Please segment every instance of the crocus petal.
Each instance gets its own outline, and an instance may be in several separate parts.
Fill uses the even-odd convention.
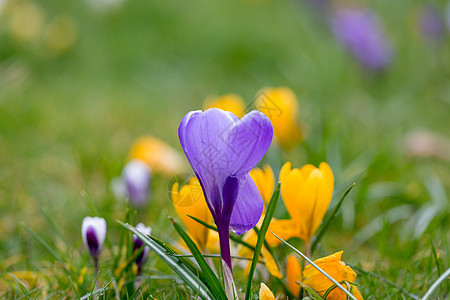
[[[293,220],[289,219],[290,220],[272,220],[269,226],[269,230],[272,231],[267,233],[265,239],[269,244],[271,246],[277,246],[282,242],[271,233],[272,232],[284,240],[287,240],[293,237],[298,237],[304,239],[304,236],[299,236],[299,232],[297,224]]]
[[[320,182],[318,191],[316,207],[315,208],[314,217],[312,227],[312,232],[315,232],[321,223],[323,219],[331,201],[333,192],[334,184],[334,179],[333,174],[331,169],[327,163],[320,163],[319,169],[321,173],[323,178]]]
[[[236,175],[249,173],[254,166],[260,161],[267,151],[271,143],[273,135],[273,129],[270,120],[262,113],[258,111],[252,111],[239,120],[235,124],[229,131],[228,140],[230,164],[229,169],[230,174],[236,174]]]
[[[136,259],[135,261],[138,266],[142,266],[146,261],[148,257],[150,250],[149,246],[145,246],[145,247],[141,253]],[[151,229],[150,227],[146,227],[143,223],[139,223],[136,227],[137,230],[146,235],[151,235]],[[137,236],[133,234],[133,238],[134,250],[140,249],[144,244]]]
[[[291,162],[286,162],[282,167],[280,171],[279,177],[279,181],[282,183],[284,182],[287,177],[291,172]]]
[[[127,163],[124,168],[122,172],[122,177],[124,181],[126,189],[126,193],[132,205],[136,207],[141,207],[145,205],[147,201],[149,194],[149,183],[151,176],[151,172],[147,164],[140,160],[134,159]]]
[[[272,168],[268,165],[264,165],[264,169],[255,168],[250,171],[249,175],[251,176],[255,183],[264,201],[268,204],[274,191],[275,185],[275,181],[274,174]]]
[[[295,297],[299,297],[300,291],[300,285],[296,283],[302,281],[302,270],[300,264],[296,258],[292,255],[289,255],[286,266],[287,284],[289,290]]]
[[[306,240],[310,240],[316,228],[311,227],[318,222],[313,220],[319,220],[319,225],[323,217],[321,212],[316,211],[316,207],[318,200],[318,191],[321,181],[323,178],[321,173],[317,168],[311,172],[311,174],[305,183],[298,196],[301,201],[297,201],[297,207],[298,211],[297,213],[298,219],[296,220],[300,226],[299,228],[301,233],[307,236]]]
[[[339,282],[343,281],[352,282],[356,279],[356,273],[341,260],[341,258],[343,251],[341,251],[331,255],[314,261],[314,263],[334,279]],[[331,281],[311,265],[308,265],[303,272],[304,282],[307,285],[312,288],[322,296],[330,287],[334,285]],[[346,298],[345,293],[336,287],[327,297],[327,299],[337,300]],[[353,293],[358,299],[362,299],[361,293],[353,286]],[[342,284],[343,288],[347,288],[345,284]]]
[[[261,285],[259,293],[259,299],[262,300],[275,300],[275,297],[270,289],[263,283],[261,283]]]
[[[312,207],[306,211],[302,210],[299,208],[303,199],[299,197],[300,192],[303,188],[306,181],[299,169],[293,169],[286,178],[283,179],[281,186],[281,192],[282,198],[288,212],[292,219],[298,222],[301,222],[305,215],[308,215],[308,212],[312,211]],[[307,205],[313,205],[313,203],[307,203]]]
[[[249,230],[255,226],[258,222],[261,216],[263,209],[263,202],[260,194],[257,188],[250,175],[246,175],[246,180],[242,188],[236,201],[232,212],[230,224],[230,229],[239,235]]]

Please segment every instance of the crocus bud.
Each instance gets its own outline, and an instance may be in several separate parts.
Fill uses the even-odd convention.
[[[149,194],[149,183],[151,176],[151,172],[149,167],[142,161],[137,159],[133,159],[125,165],[122,174],[123,181],[125,185],[126,191],[126,195],[129,199],[132,205],[136,207],[144,207],[147,201]]]
[[[140,270],[145,263],[148,257],[150,250],[151,249],[147,246],[146,245],[140,255],[136,258],[136,265],[137,263],[139,270],[140,274]],[[136,227],[137,230],[142,233],[146,235],[151,235],[151,229],[150,227],[146,227],[143,223],[139,223]],[[134,251],[138,250],[142,247],[144,246],[144,242],[141,240],[135,235],[133,235],[133,237]]]
[[[105,219],[98,217],[85,217],[83,220],[81,229],[83,242],[85,247],[89,252],[94,259],[96,270],[98,270],[97,264],[99,255],[101,251],[105,240],[107,229],[107,225]]]

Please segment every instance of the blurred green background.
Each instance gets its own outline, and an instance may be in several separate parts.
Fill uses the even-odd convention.
[[[347,185],[356,180],[357,184],[323,242],[322,254],[328,254],[343,249],[349,262],[360,263],[373,270],[378,269],[392,280],[411,280],[410,284],[417,293],[437,274],[411,272],[405,275],[405,270],[424,264],[423,259],[430,257],[430,239],[436,248],[440,242],[442,264],[448,267],[449,221],[448,188],[450,183],[449,162],[450,46],[449,31],[445,27],[439,41],[430,41],[421,34],[418,18],[421,1],[371,1],[366,3],[378,17],[394,49],[392,63],[382,72],[374,73],[363,68],[331,33],[326,15],[308,1],[149,1],[112,1],[2,0],[0,20],[0,259],[22,254],[27,257],[13,266],[3,265],[2,271],[37,267],[37,262],[50,257],[22,228],[24,222],[51,244],[63,238],[69,247],[81,252],[82,244],[79,231],[82,218],[95,212],[106,218],[112,232],[120,231],[114,220],[123,217],[123,204],[115,200],[110,190],[109,181],[120,174],[131,144],[138,136],[151,134],[178,148],[177,127],[185,112],[201,108],[205,97],[227,93],[239,93],[250,106],[259,89],[269,86],[288,86],[299,97],[301,120],[308,128],[306,142],[281,157],[298,165],[328,161],[335,173],[337,198]],[[158,227],[173,210],[166,194],[168,179],[156,177],[152,184],[154,191],[151,204],[143,217],[158,236]],[[415,130],[423,130],[438,143],[438,149],[425,157],[415,155],[405,140]],[[368,284],[361,289],[364,295],[378,287]],[[445,1],[437,3],[444,18]],[[107,238],[112,245],[118,239],[111,234]],[[56,237],[49,220],[60,230]]]

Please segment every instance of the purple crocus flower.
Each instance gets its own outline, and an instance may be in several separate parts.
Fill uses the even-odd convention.
[[[97,273],[98,270],[98,258],[102,249],[105,240],[107,229],[107,225],[105,219],[98,217],[85,217],[82,222],[82,228],[81,228],[83,244],[90,254],[94,259],[95,267]]]
[[[441,14],[441,11],[437,5],[429,2],[422,5],[419,12],[419,23],[421,32],[424,38],[430,41],[438,41],[442,38],[444,25],[443,18]]]
[[[128,162],[125,166],[122,172],[122,177],[125,187],[126,195],[129,199],[131,203],[134,207],[142,207],[146,205],[149,194],[149,184],[151,176],[151,172],[149,167],[142,160],[135,159]]]
[[[392,56],[392,49],[380,25],[376,16],[367,9],[352,7],[338,7],[332,12],[331,19],[331,24],[332,30],[337,39],[341,42],[364,67],[373,71],[378,71],[383,69],[390,63]]]
[[[142,273],[141,272],[142,267],[145,263],[147,260],[149,255],[150,249],[148,246],[145,246],[143,250],[140,255],[136,258],[135,263],[137,264],[138,268],[138,274]],[[150,227],[146,227],[143,223],[139,223],[136,227],[137,230],[146,235],[151,235],[151,229]],[[144,244],[134,233],[133,235],[133,239],[134,251],[138,250],[139,249],[144,246]]]
[[[216,108],[212,108],[205,111],[192,111],[186,114],[180,124],[178,132],[181,145],[187,158],[201,185],[208,205],[218,229],[222,259],[232,271],[229,243],[229,229],[238,234],[242,234],[255,226],[261,216],[263,208],[263,201],[254,182],[248,174],[262,158],[271,144],[273,133],[273,128],[269,119],[262,113],[258,111],[252,111],[240,119],[233,114]]]

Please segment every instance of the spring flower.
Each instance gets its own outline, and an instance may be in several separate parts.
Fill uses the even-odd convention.
[[[107,225],[105,219],[97,217],[85,217],[82,222],[82,226],[81,230],[83,243],[85,247],[89,252],[94,259],[95,268],[98,272],[98,258],[100,254],[105,240],[107,229]]]
[[[249,173],[256,185],[265,203],[267,204],[269,203],[275,188],[275,181],[274,174],[272,168],[268,165],[264,165],[263,169],[257,168],[252,169]]]
[[[130,200],[131,204],[135,207],[143,207],[147,202],[149,195],[149,184],[151,176],[151,172],[149,168],[142,160],[134,159],[127,163],[124,168],[122,172],[122,179],[124,184],[126,197]]]
[[[133,235],[133,245],[134,251],[138,250],[142,247],[144,246],[145,247],[144,248],[140,255],[136,258],[135,263],[137,264],[138,268],[138,274],[140,274],[143,266],[147,260],[149,255],[150,249],[149,247],[144,245],[143,241],[141,241],[134,233]],[[151,235],[151,229],[150,227],[146,227],[143,223],[139,223],[136,227],[137,230],[146,235]]]
[[[345,46],[354,57],[368,70],[377,71],[385,69],[392,59],[392,51],[391,46],[386,37],[382,29],[376,16],[372,12],[367,9],[354,7],[337,7],[333,12],[331,19],[331,25],[333,33],[339,42]]]
[[[357,276],[355,272],[343,262],[341,261],[341,257],[344,251],[340,251],[329,256],[315,260],[314,263],[334,279],[338,282],[345,281],[349,283],[353,283]],[[331,281],[327,278],[314,267],[311,264],[305,267],[303,274],[303,283],[313,289],[322,297],[328,289],[334,285]],[[346,295],[343,291],[336,287],[327,296],[327,300],[335,300],[346,299]],[[358,299],[363,299],[363,298],[356,286],[352,286],[352,294]],[[344,282],[342,285],[344,288],[348,288]]]
[[[262,282],[260,287],[259,294],[259,299],[262,300],[275,300],[275,297],[270,289],[263,283]]]
[[[291,218],[288,220],[275,220],[271,222],[270,229],[277,235],[283,239],[288,239],[292,237],[298,237],[309,243],[315,232],[321,223],[324,216],[331,201],[334,185],[334,179],[332,171],[328,164],[322,161],[318,169],[309,163],[300,169],[291,169],[291,163],[287,162],[282,168],[280,172],[281,190],[282,199]],[[268,235],[267,238],[269,243],[273,245],[278,243],[273,235]]]
[[[174,207],[183,224],[187,227],[189,233],[201,250],[205,249],[207,245],[210,230],[206,227],[189,217],[188,215],[195,217],[207,223],[212,223],[213,218],[209,210],[199,182],[197,178],[191,177],[188,184],[184,185],[179,191],[178,182],[173,183],[171,195]]]
[[[302,281],[302,270],[299,262],[293,255],[289,255],[287,261],[286,267],[287,283],[288,288],[291,293],[297,298],[300,296],[300,285],[296,283]]]
[[[298,120],[299,116],[299,108],[298,101],[293,91],[285,87],[281,87],[277,88],[271,88],[263,89],[259,94],[255,102],[256,108],[268,116],[273,125],[275,137],[282,147],[287,150],[299,144],[303,138],[300,124]]]
[[[436,4],[431,2],[427,2],[420,7],[418,19],[421,32],[424,38],[432,42],[440,41],[443,35],[443,31],[444,23],[440,8]]]
[[[205,110],[211,108],[216,108],[231,112],[235,115],[240,118],[244,116],[245,112],[245,103],[243,99],[239,95],[233,94],[226,94],[214,99],[208,99],[205,101],[204,108]]]
[[[238,234],[242,234],[255,226],[260,218],[263,208],[263,202],[255,184],[248,173],[263,157],[271,143],[273,134],[273,129],[269,119],[263,114],[257,111],[253,111],[245,115],[240,119],[233,114],[216,108],[205,110],[188,112],[182,120],[178,131],[180,142],[188,160],[196,175],[204,192],[205,198],[218,230],[220,242],[222,260],[228,268],[224,268],[225,280],[229,279],[232,270],[229,240],[229,229]],[[226,290],[229,294],[230,284],[226,283]]]
[[[163,141],[151,136],[147,136],[137,139],[132,147],[130,153],[130,159],[139,159],[145,162],[154,173],[161,173],[168,176],[180,173],[185,171],[185,167],[182,156],[174,149]]]

